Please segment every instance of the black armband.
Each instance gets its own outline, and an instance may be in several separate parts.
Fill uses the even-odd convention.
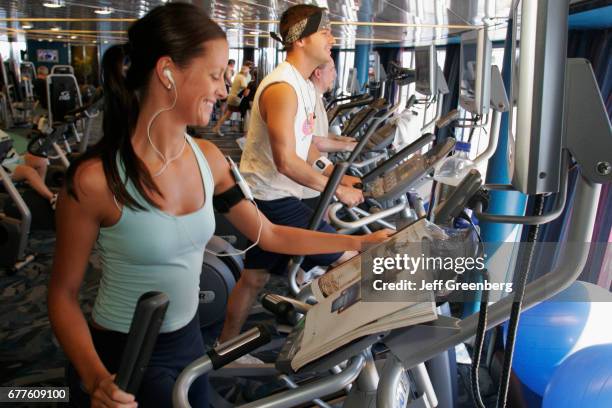
[[[237,183],[234,186],[224,192],[217,195],[213,197],[213,206],[216,211],[223,214],[228,213],[231,208],[237,204],[246,197]]]

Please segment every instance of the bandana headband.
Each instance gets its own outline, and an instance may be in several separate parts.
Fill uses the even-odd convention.
[[[279,35],[273,32],[269,32],[272,38],[282,43],[285,48],[296,41],[311,35],[321,30],[328,29],[330,28],[330,26],[327,14],[322,8],[321,10],[298,22],[289,28],[287,33],[284,39]]]

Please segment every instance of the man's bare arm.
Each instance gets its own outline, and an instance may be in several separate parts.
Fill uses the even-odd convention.
[[[355,147],[357,143],[356,141],[348,141],[336,139],[335,134],[332,138],[331,133],[329,137],[313,136],[313,143],[317,148],[321,152],[339,152],[352,151]]]
[[[270,144],[275,164],[279,172],[297,183],[322,192],[327,182],[327,177],[316,172],[308,162],[299,157],[296,153],[296,147],[294,129],[294,123],[297,111],[298,103],[297,97],[292,87],[285,83],[278,83],[268,86],[262,93],[259,100],[260,111],[263,119],[267,125],[270,138]],[[311,150],[309,150],[308,161],[311,157]],[[320,153],[313,160],[319,157]]]

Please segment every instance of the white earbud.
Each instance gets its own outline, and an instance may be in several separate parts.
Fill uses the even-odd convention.
[[[164,69],[163,73],[169,81],[170,82],[167,86],[168,89],[172,89],[170,88],[175,85],[175,83],[170,69],[169,68],[165,68],[167,69]]]

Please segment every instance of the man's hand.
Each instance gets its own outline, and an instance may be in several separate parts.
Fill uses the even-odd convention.
[[[335,135],[334,134],[333,139],[343,142],[350,143],[357,143],[357,141],[355,138],[351,137],[343,136],[339,135]]]
[[[362,183],[361,178],[348,175],[344,175],[340,183],[340,184],[344,186],[351,187],[355,186],[356,184],[360,184]]]
[[[339,200],[343,203],[349,207],[353,207],[363,202],[364,201],[363,192],[359,190],[352,187],[348,187],[343,185],[339,185],[336,191],[336,195]]]
[[[346,142],[345,145],[345,151],[351,152],[356,148],[357,144],[357,142]]]
[[[343,151],[353,151],[357,145],[359,143],[358,142],[355,138],[351,137],[342,136],[338,135],[333,135],[332,139],[342,143],[343,145]]]

